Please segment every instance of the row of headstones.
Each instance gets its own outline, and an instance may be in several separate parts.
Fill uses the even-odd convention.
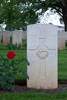
[[[8,45],[6,44],[10,43],[10,39],[12,38],[12,43],[15,44],[21,44],[22,46],[22,40],[25,40],[26,38],[26,32],[22,32],[22,30],[18,30],[14,31],[5,31],[1,32],[0,30],[0,44],[3,43],[4,45]]]
[[[66,49],[67,37],[67,32],[61,31],[58,30],[58,49],[61,50],[65,50]],[[26,31],[25,36],[28,36],[26,34],[28,33]],[[26,37],[25,40],[27,39]]]
[[[58,49],[61,50],[65,50],[66,49],[67,37],[67,32],[62,31],[58,31]],[[25,38],[23,39],[27,40],[27,32],[25,32]]]
[[[27,32],[23,32],[19,30],[15,30],[17,31],[11,31],[13,32],[8,31],[4,31],[3,34],[3,44],[6,45],[10,42],[10,38],[12,35],[12,40],[13,44],[21,44],[22,46],[22,40],[27,40]],[[61,31],[63,32],[58,32],[58,49],[63,50],[67,47],[65,47],[65,42],[67,39],[67,32],[65,32]],[[2,32],[0,32],[0,42],[1,44],[2,36]]]

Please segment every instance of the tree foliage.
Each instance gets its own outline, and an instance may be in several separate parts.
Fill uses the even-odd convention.
[[[53,9],[60,15],[64,22],[65,26],[65,31],[67,31],[67,0],[45,0],[45,5],[47,8],[51,8],[53,11]]]
[[[0,0],[0,23],[5,23],[6,25],[6,29],[9,30],[18,29],[22,28],[20,29],[25,29],[28,24],[33,24],[37,22],[38,18],[38,13],[36,11],[41,8],[40,6],[42,5],[39,3],[34,2],[35,0],[30,1],[32,0]]]
[[[0,23],[5,23],[6,25],[6,29],[10,30],[17,29],[21,29],[19,28],[24,29],[26,29],[26,26],[29,24],[33,24],[37,22],[38,20],[38,16],[43,13],[49,8],[51,8],[52,11],[54,9],[63,19],[65,26],[65,30],[67,30],[67,0],[0,0]]]

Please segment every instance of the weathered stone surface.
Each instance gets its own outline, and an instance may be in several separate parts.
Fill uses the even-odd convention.
[[[27,86],[30,88],[45,89],[51,89],[56,88],[58,87],[57,74],[57,29],[56,27],[52,25],[35,24],[33,25],[29,25],[27,28],[27,57],[30,64],[28,67],[27,73],[28,71],[29,80],[27,80]]]
[[[2,36],[3,34],[3,44],[6,45],[10,42],[10,37],[12,37],[12,40],[13,44],[21,44],[22,46],[22,40],[27,40],[27,32],[25,30],[24,32],[21,30],[17,30],[13,31],[4,31],[2,32],[1,30],[0,35],[0,42],[1,44]]]
[[[22,33],[22,40],[27,40],[27,33],[28,32],[24,31]]]
[[[67,41],[67,32],[58,32],[58,49],[62,50],[66,49],[65,44],[66,39]]]
[[[15,30],[14,32],[13,30],[12,41],[13,44],[22,45],[22,31],[20,30]]]
[[[2,32],[0,30],[0,43],[1,45],[2,37]]]
[[[3,31],[3,44],[6,45],[9,43],[10,43],[10,39],[11,35],[12,35],[10,31]]]

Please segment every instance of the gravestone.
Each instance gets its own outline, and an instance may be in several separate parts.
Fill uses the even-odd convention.
[[[58,32],[58,49],[61,50],[62,50],[66,49],[65,42],[67,39],[67,32],[61,31],[63,32]]]
[[[12,32],[8,31],[3,31],[3,44],[6,45],[9,43],[10,43],[10,39],[11,35]]]
[[[2,37],[2,32],[0,30],[0,43],[1,45]]]
[[[57,74],[58,76],[57,69],[58,62],[57,59],[57,27],[53,26],[54,25],[40,24],[35,24],[33,25],[29,25],[27,28],[27,57],[30,64],[27,68],[27,72],[29,77],[29,80],[27,80],[27,87],[30,88],[45,89],[53,89],[58,87],[58,83]]]
[[[22,31],[20,30],[15,30],[14,32],[13,30],[12,41],[13,44],[22,45]]]
[[[28,32],[24,31],[22,33],[22,40],[27,40],[27,33]]]

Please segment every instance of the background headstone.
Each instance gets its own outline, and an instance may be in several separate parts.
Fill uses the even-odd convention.
[[[63,32],[58,32],[58,48],[59,50],[63,50],[66,49],[65,45],[65,41],[67,41],[67,32],[65,32],[61,31]]]
[[[1,45],[2,37],[2,32],[0,30],[0,43]]]
[[[3,44],[6,45],[9,43],[10,43],[10,38],[12,34],[12,32],[8,31],[3,31]]]
[[[28,69],[27,71],[29,78],[29,80],[27,80],[27,87],[31,88],[44,89],[50,89],[57,88],[58,86],[58,82],[57,75],[58,77],[57,68],[57,27],[53,26],[54,25],[39,24],[35,24],[33,25],[29,25],[27,28],[27,57],[30,64],[27,68]]]
[[[27,33],[28,32],[24,31],[22,33],[22,40],[27,40]]]
[[[13,30],[12,41],[13,44],[22,45],[22,31],[20,30],[15,30],[14,32]]]

